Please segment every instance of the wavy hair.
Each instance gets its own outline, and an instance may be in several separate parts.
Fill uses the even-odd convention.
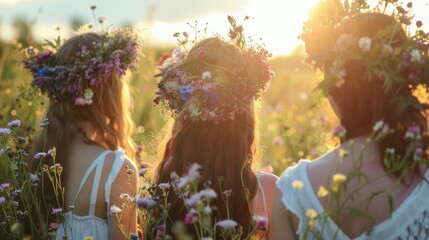
[[[171,172],[176,172],[179,176],[185,174],[192,163],[197,163],[202,166],[200,184],[201,189],[206,181],[212,181],[212,188],[218,193],[218,197],[213,203],[217,210],[217,214],[213,213],[213,218],[220,220],[227,219],[227,208],[229,208],[229,217],[243,226],[246,233],[251,225],[251,210],[249,205],[245,203],[253,199],[257,190],[256,176],[252,169],[252,165],[256,159],[257,137],[257,125],[254,102],[249,105],[249,111],[235,116],[234,120],[228,120],[215,123],[208,121],[201,121],[197,122],[176,118],[172,129],[171,136],[162,150],[161,157],[157,170],[156,184],[172,181],[170,177]],[[199,42],[190,50],[187,60],[182,67],[186,70],[198,76],[204,71],[208,71],[227,75],[226,71],[230,71],[235,59],[243,57],[239,50],[234,46],[223,41],[218,38],[209,38]],[[186,210],[182,199],[170,193],[168,201],[171,205],[169,212],[169,217],[173,222],[184,219]],[[224,190],[231,190],[231,194],[228,199],[229,205],[222,201],[220,196]],[[205,49],[206,53],[204,61],[197,57],[201,49]],[[187,229],[192,232],[192,228]]]
[[[47,133],[43,132],[39,135],[32,148],[33,153],[45,151],[54,147],[56,148],[56,157],[55,162],[60,164],[65,168],[61,176],[63,184],[66,184],[69,174],[67,168],[71,163],[69,162],[70,148],[70,142],[81,136],[87,144],[98,145],[106,149],[115,150],[123,148],[129,157],[135,155],[133,143],[130,137],[133,131],[133,124],[129,110],[130,95],[127,77],[123,77],[119,74],[112,74],[108,79],[104,79],[103,83],[97,87],[92,89],[94,94],[92,104],[83,106],[75,106],[71,99],[67,99],[59,101],[55,100],[51,100],[45,117],[50,121],[47,129]],[[71,60],[82,45],[91,46],[93,42],[101,42],[100,37],[94,33],[85,33],[71,38],[63,44],[55,55],[55,61],[62,65],[71,64]],[[46,186],[43,190],[46,200],[53,207],[58,207],[53,200],[52,186]],[[85,130],[89,126],[93,133],[90,137]],[[53,159],[47,159],[48,162]]]

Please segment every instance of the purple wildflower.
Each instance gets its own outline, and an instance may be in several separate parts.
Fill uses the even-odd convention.
[[[4,192],[3,191],[8,189],[10,186],[10,184],[8,183],[3,183],[1,184],[0,185],[0,192]]]
[[[150,209],[155,206],[156,203],[152,200],[154,199],[149,198],[139,197],[136,202],[139,207],[142,208],[146,209]]]
[[[40,153],[36,153],[34,156],[35,159],[37,159],[45,157],[47,154],[48,153],[42,152],[38,152]]]
[[[228,220],[223,220],[216,223],[216,226],[218,226],[224,229],[234,229],[238,224],[234,220],[226,219]]]
[[[10,122],[6,125],[10,128],[17,127],[21,126],[21,121],[19,120],[14,120]]]
[[[5,197],[0,197],[0,205],[4,204],[6,201]]]
[[[61,208],[53,208],[52,210],[52,214],[55,214],[53,215],[58,214],[59,214],[63,212],[63,209]]]
[[[130,232],[130,239],[133,240],[139,240],[139,235],[136,233],[132,232],[131,234]]]
[[[11,134],[11,130],[7,128],[0,128],[0,136]]]

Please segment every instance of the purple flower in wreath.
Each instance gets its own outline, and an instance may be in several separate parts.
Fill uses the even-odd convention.
[[[208,109],[213,109],[217,107],[215,106],[217,106],[220,99],[220,95],[217,91],[213,91],[209,93],[208,92],[207,99],[207,105]]]
[[[189,100],[191,96],[194,91],[193,87],[190,85],[181,85],[183,86],[179,86],[179,92],[182,100],[185,101]]]
[[[38,66],[39,65],[42,65],[44,61],[45,60],[49,58],[50,56],[51,58],[52,52],[47,52],[42,54],[41,54],[37,61]]]

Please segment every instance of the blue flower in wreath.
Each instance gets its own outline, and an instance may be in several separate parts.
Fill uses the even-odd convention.
[[[38,75],[42,77],[46,76],[46,75],[50,69],[48,68],[50,67],[44,66],[43,68],[39,69],[38,74]]]
[[[190,85],[181,85],[183,86],[179,86],[179,92],[182,100],[185,101],[189,100],[191,96],[194,91],[193,87]]]

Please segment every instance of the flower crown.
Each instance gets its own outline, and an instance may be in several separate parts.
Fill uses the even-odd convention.
[[[323,0],[314,12],[310,14],[308,21],[304,23],[304,31],[300,37],[306,42],[306,50],[308,54],[308,60],[313,63],[316,67],[324,70],[324,77],[318,86],[324,93],[328,93],[334,87],[340,87],[345,81],[346,74],[345,65],[350,59],[365,66],[365,77],[369,80],[376,78],[383,81],[383,88],[385,92],[395,89],[400,89],[404,87],[410,87],[414,89],[419,85],[429,86],[429,37],[421,28],[423,24],[420,20],[416,22],[417,31],[413,34],[407,31],[407,37],[399,45],[394,38],[403,29],[403,25],[407,26],[411,25],[413,16],[411,15],[412,3],[408,3],[405,8],[396,1],[386,0],[380,0],[373,9],[363,0],[342,3],[338,0]],[[390,15],[396,20],[384,29],[380,29],[372,38],[365,36],[358,38],[352,34],[336,35],[336,30],[344,21],[362,13],[376,12],[386,14],[386,9],[394,9]],[[412,105],[422,110],[422,105],[418,106]]]
[[[194,122],[203,121],[210,121],[216,123],[228,120],[233,120],[237,114],[248,112],[250,110],[252,101],[258,98],[263,91],[266,91],[273,76],[270,65],[266,60],[270,55],[261,44],[248,46],[243,35],[243,26],[237,25],[233,17],[227,16],[232,27],[229,33],[230,39],[240,52],[240,57],[234,60],[234,65],[229,69],[208,63],[205,58],[207,53],[205,49],[200,49],[197,61],[201,62],[201,66],[209,66],[213,71],[203,71],[200,75],[196,75],[186,69],[185,66],[188,59],[188,51],[184,49],[189,42],[187,33],[175,34],[178,39],[180,47],[174,50],[171,57],[165,60],[162,65],[156,68],[161,71],[156,76],[162,77],[157,85],[158,87],[157,96],[154,100],[155,104],[161,104],[173,112],[176,116],[183,120],[188,119]],[[204,39],[195,38],[192,42],[195,43]]]
[[[126,75],[127,69],[137,69],[137,63],[141,48],[141,40],[137,32],[129,28],[113,28],[105,30],[100,36],[101,42],[93,42],[91,46],[81,45],[79,51],[75,52],[70,64],[64,65],[57,64],[55,53],[50,51],[42,54],[34,55],[35,51],[32,52],[28,58],[24,60],[24,67],[30,70],[33,76],[32,85],[50,98],[59,101],[71,99],[75,105],[88,105],[92,104],[93,92],[91,88],[95,88],[107,81],[108,78],[114,74]],[[54,50],[58,50],[62,41],[58,38],[55,43],[47,42]]]

